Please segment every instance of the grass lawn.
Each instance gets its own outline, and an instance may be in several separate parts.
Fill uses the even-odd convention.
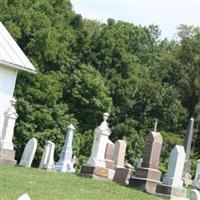
[[[94,180],[88,178],[80,177],[75,174],[62,173],[48,172],[48,171],[31,168],[30,169],[13,166],[8,166],[0,165],[0,200],[15,200],[24,193],[28,193],[32,200],[157,200],[161,199],[133,189],[118,184],[111,181]]]

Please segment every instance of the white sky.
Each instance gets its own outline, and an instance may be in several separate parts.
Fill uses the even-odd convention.
[[[166,37],[170,39],[174,37],[174,35],[177,31],[177,27],[181,24],[185,24],[189,25],[200,26],[200,0],[139,0],[71,0],[74,10],[85,18],[94,19],[105,22],[109,18],[113,18],[117,20],[121,20],[130,22],[134,24],[139,25],[139,24],[149,26],[147,25],[153,24],[158,25],[162,33],[162,37]]]

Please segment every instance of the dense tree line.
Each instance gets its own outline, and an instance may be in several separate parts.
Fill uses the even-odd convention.
[[[156,26],[144,27],[121,21],[110,19],[105,23],[84,19],[73,11],[71,3],[67,0],[20,0],[14,1],[0,0],[0,19],[32,62],[37,68],[38,73],[35,75],[19,72],[16,90],[18,118],[15,133],[15,145],[17,152],[17,159],[20,159],[25,143],[32,137],[36,137],[40,143],[35,160],[35,166],[39,162],[45,141],[51,139],[56,145],[56,161],[63,145],[67,126],[71,123],[75,124],[76,130],[74,141],[74,150],[82,162],[89,155],[93,138],[93,129],[101,123],[103,111],[111,114],[109,121],[112,131],[111,140],[126,139],[128,144],[127,155],[127,161],[132,164],[136,163],[138,156],[142,153],[144,142],[144,137],[153,127],[154,120],[158,118],[158,129],[163,132],[165,143],[162,155],[163,162],[168,155],[170,148],[174,143],[182,141],[189,117],[193,116],[198,118],[200,94],[200,28],[188,27],[183,25],[179,27],[177,40],[160,39],[160,29]],[[200,139],[195,133],[193,149],[197,156],[200,150],[197,143]]]

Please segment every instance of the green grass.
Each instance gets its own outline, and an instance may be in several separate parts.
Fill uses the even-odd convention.
[[[0,200],[15,200],[24,193],[28,193],[32,200],[159,200],[160,198],[126,187],[110,181],[95,180],[78,176],[75,174],[62,173],[48,172],[48,171],[31,168],[30,169],[18,167],[10,166],[6,166],[0,165]]]

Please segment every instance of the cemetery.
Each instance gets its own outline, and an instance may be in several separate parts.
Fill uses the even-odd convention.
[[[84,20],[72,10],[70,1],[53,2],[33,4],[23,1],[15,4],[8,2],[2,4],[6,12],[0,16],[0,199],[4,200],[11,199],[21,200],[48,199],[65,200],[63,199],[104,200],[120,199],[151,200],[167,199],[176,200],[200,200],[200,138],[199,134],[200,106],[200,89],[199,52],[194,52],[195,58],[190,58],[191,54],[185,54],[185,49],[193,49],[189,45],[200,43],[200,29],[188,34],[188,30],[183,29],[180,35],[182,43],[157,42],[156,27],[147,28],[109,19],[106,24]],[[148,51],[139,48],[140,45],[144,47],[148,45]],[[166,76],[162,74],[164,70],[162,66],[166,67]],[[136,52],[132,49],[134,45],[138,48]],[[126,36],[131,44],[127,46]],[[149,55],[149,49],[153,49],[153,53]],[[10,20],[14,15],[16,20]],[[28,21],[27,15],[31,16]],[[174,78],[180,74],[179,78]]]

